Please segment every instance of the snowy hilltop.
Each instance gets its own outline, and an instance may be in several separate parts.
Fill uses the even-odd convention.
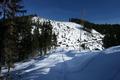
[[[49,20],[43,18],[37,17],[33,17],[32,20],[34,23],[38,22],[42,24],[43,23],[48,22],[52,25],[53,29],[53,31],[57,36],[57,43],[58,47],[69,50],[94,50],[98,49],[96,50],[101,50],[103,49],[102,45],[103,45],[102,41],[103,35],[102,35],[96,31],[94,30],[90,30],[92,31],[85,30],[83,26],[72,22],[64,22]]]

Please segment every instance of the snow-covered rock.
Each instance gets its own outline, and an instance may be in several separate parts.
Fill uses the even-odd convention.
[[[41,24],[45,22],[50,22],[53,28],[53,32],[57,35],[57,43],[59,47],[69,50],[93,50],[97,49],[101,50],[103,49],[102,44],[103,44],[102,41],[103,35],[102,35],[96,31],[94,30],[93,30],[90,32],[86,30],[83,29],[85,28],[81,25],[71,22],[65,22],[55,21],[49,20],[42,18],[38,17],[34,17],[33,16],[32,21],[36,22],[40,22]]]

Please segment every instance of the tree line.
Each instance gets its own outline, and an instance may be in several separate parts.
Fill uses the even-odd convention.
[[[93,29],[94,29],[100,33],[106,36],[103,38],[103,45],[106,49],[107,48],[114,46],[120,45],[120,24],[98,24],[92,23],[88,21],[80,19],[71,18],[69,21],[78,23],[79,24],[83,24],[84,21],[84,29],[90,32],[92,28]]]

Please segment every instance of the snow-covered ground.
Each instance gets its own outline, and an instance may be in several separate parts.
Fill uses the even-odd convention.
[[[43,57],[38,57],[25,62],[17,63],[16,62],[15,67],[12,71],[12,75],[14,79],[12,80],[120,80],[120,46],[115,46],[117,47],[113,47],[106,50],[100,51],[85,52],[81,52],[74,50],[69,50],[67,51],[63,49],[58,49],[51,54],[47,56]],[[2,70],[5,71],[7,70]]]
[[[37,17],[33,17],[32,20],[34,23],[38,22],[42,24],[45,22],[50,22],[50,24],[51,24],[53,28],[53,32],[57,35],[57,45],[61,48],[72,50],[93,50],[97,49],[102,50],[103,48],[102,43],[103,45],[102,40],[102,39],[104,36],[97,32],[98,31],[93,30],[90,32],[84,29],[84,27],[78,24],[71,22],[64,22],[56,21],[48,20],[43,18]],[[83,46],[79,46],[82,45],[83,45]],[[84,48],[82,47],[84,46]]]

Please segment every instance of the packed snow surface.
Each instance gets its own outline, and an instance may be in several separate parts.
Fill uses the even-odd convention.
[[[120,80],[120,46],[116,46],[118,47],[113,47],[106,50],[101,51],[85,52],[81,52],[74,50],[65,50],[61,48],[54,51],[50,54],[48,56],[42,57],[38,57],[25,62],[17,63],[16,62],[15,67],[11,72],[14,77],[14,80]]]

